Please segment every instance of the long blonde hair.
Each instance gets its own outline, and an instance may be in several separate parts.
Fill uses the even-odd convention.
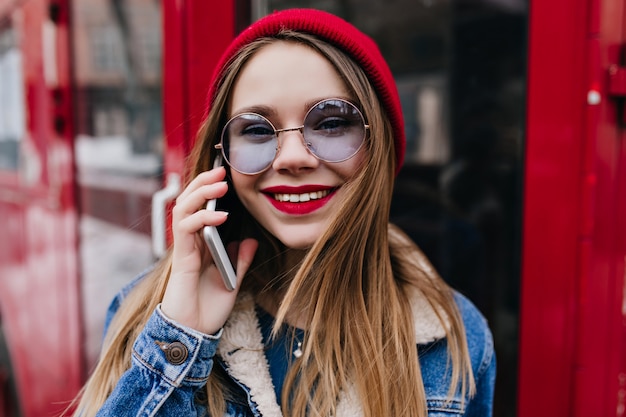
[[[259,250],[241,291],[268,291],[283,296],[276,318],[275,330],[281,326],[290,311],[303,311],[308,325],[304,343],[304,355],[293,364],[286,378],[282,395],[283,413],[294,417],[334,415],[340,392],[350,385],[355,387],[365,417],[409,415],[419,417],[427,416],[426,400],[418,358],[409,293],[419,290],[430,303],[445,328],[452,374],[449,395],[459,391],[464,396],[473,394],[474,383],[463,324],[453,298],[453,292],[435,272],[418,248],[399,230],[388,223],[396,163],[391,127],[366,76],[357,64],[336,48],[310,35],[284,30],[276,37],[259,39],[242,48],[222,73],[212,107],[200,131],[190,158],[192,168],[188,174],[188,180],[210,168],[221,127],[226,120],[229,95],[242,67],[256,51],[269,43],[279,41],[297,42],[313,48],[335,66],[370,125],[365,162],[344,188],[346,197],[329,227],[306,254],[293,278],[285,281],[275,278],[285,275],[280,260],[285,248],[274,238],[262,229],[246,211],[231,190],[222,203],[228,207],[231,227],[224,232],[224,240],[229,241],[251,236],[260,240]],[[109,328],[100,360],[80,395],[76,414],[87,417],[95,415],[131,363],[132,345],[163,296],[170,273],[171,259],[169,254],[125,299]],[[227,394],[215,371],[207,383],[208,411],[214,417],[224,415]]]

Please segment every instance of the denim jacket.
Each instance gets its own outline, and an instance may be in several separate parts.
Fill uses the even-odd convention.
[[[241,293],[234,309],[224,328],[214,335],[205,335],[168,319],[157,307],[133,346],[131,367],[123,374],[116,387],[100,410],[97,416],[207,416],[205,385],[210,372],[221,372],[229,394],[225,417],[283,417],[277,402],[264,352],[261,333],[252,297]],[[454,294],[464,322],[472,368],[476,384],[476,394],[471,398],[461,399],[458,393],[451,401],[447,396],[451,376],[446,347],[445,330],[426,300],[417,293],[412,296],[412,305],[421,371],[427,399],[428,415],[432,417],[456,416],[483,417],[491,416],[495,376],[495,358],[492,335],[483,316],[464,296]],[[340,396],[337,408],[337,417],[353,417],[362,416],[361,408],[352,390],[349,386]],[[107,315],[107,326],[131,286],[114,298]]]

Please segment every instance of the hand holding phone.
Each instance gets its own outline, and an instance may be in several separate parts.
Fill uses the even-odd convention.
[[[213,226],[205,226],[203,230],[203,235],[212,256],[214,262],[221,275],[226,288],[230,291],[233,291],[236,287],[237,281],[236,274],[218,232],[217,227]],[[208,210],[215,211],[216,207],[216,199],[212,199],[207,202],[206,209]],[[221,155],[219,155],[215,158],[213,168],[221,167],[222,159]]]

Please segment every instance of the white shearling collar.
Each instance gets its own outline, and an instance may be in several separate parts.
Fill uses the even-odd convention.
[[[227,372],[234,378],[249,388],[251,397],[263,417],[283,417],[277,401],[269,370],[269,365],[265,356],[260,327],[255,310],[254,300],[251,295],[242,293],[239,297],[228,321],[225,326],[218,348],[218,354],[226,364]],[[425,344],[445,337],[445,329],[432,308],[421,292],[415,289],[411,295],[411,304],[417,344]],[[353,386],[347,388],[340,396],[337,406],[337,417],[362,417],[362,411]]]

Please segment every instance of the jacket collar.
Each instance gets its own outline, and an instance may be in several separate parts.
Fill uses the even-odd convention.
[[[226,365],[226,369],[229,374],[248,388],[250,397],[254,403],[260,415],[264,417],[283,417],[277,402],[269,370],[269,365],[265,356],[260,327],[256,314],[253,296],[242,292],[238,297],[237,301],[228,321],[225,326],[218,348],[218,353]],[[445,329],[432,307],[421,292],[415,289],[411,295],[411,304],[416,340],[418,344],[426,344],[445,337]],[[337,407],[337,417],[362,417],[362,411],[353,386],[341,393]]]

